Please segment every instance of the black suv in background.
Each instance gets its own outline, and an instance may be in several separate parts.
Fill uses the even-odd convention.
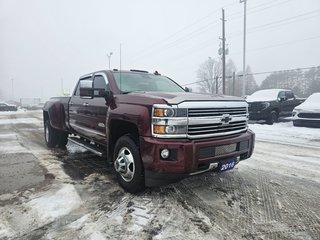
[[[293,109],[305,100],[297,98],[291,90],[279,89],[268,89],[262,90],[257,91],[251,95],[246,98],[247,102],[249,105],[249,120],[266,120],[267,124],[271,125],[275,122],[277,122],[279,117],[291,116]]]
[[[4,103],[6,102],[0,102],[0,111],[17,111],[17,106],[12,104]]]

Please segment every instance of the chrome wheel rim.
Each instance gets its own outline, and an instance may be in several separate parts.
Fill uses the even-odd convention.
[[[114,167],[115,169],[120,175],[124,181],[129,182],[133,179],[135,171],[134,158],[131,152],[127,147],[122,147],[124,148],[121,148],[116,159],[114,163]]]

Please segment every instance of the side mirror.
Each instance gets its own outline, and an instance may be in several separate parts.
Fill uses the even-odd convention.
[[[84,87],[80,87],[80,97],[92,98],[93,96],[93,88]]]
[[[186,87],[184,88],[185,92],[192,92],[192,90],[193,89]]]
[[[102,89],[94,88],[94,90],[93,88],[94,92],[93,96],[95,97],[99,97],[108,98],[111,94],[111,92],[104,89]]]
[[[286,100],[286,97],[284,96],[280,97],[279,96],[278,101],[281,102]]]
[[[112,94],[110,94],[111,92],[106,90],[103,88],[94,88],[84,87],[80,87],[80,97],[91,98],[96,97],[100,97],[107,98]]]

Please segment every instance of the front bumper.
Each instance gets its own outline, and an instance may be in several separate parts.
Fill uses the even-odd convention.
[[[320,118],[319,120],[311,119],[306,119],[296,118],[298,119],[293,119],[294,124],[295,126],[299,126],[315,128],[320,128]]]
[[[194,174],[203,172],[210,168],[210,164],[216,163],[235,158],[242,160],[249,158],[253,153],[255,134],[250,130],[249,130],[241,134],[219,138],[214,138],[198,140],[180,139],[160,139],[149,137],[140,137],[140,151],[145,170],[146,186],[154,186],[173,182]],[[172,154],[168,161],[161,158],[160,153],[161,149],[169,149]]]
[[[265,120],[269,117],[270,113],[270,111],[268,110],[260,110],[262,111],[252,112],[254,111],[249,111],[249,120]]]
[[[295,112],[295,109],[294,112],[292,119],[294,123],[295,126],[301,126],[319,128],[320,126],[320,121],[319,114],[320,114],[317,110],[317,112],[309,111],[303,111]]]

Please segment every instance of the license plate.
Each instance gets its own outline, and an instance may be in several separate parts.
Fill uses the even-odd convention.
[[[236,160],[234,159],[230,160],[229,160],[225,162],[220,163],[218,168],[218,172],[222,172],[227,171],[233,169],[236,164]]]

